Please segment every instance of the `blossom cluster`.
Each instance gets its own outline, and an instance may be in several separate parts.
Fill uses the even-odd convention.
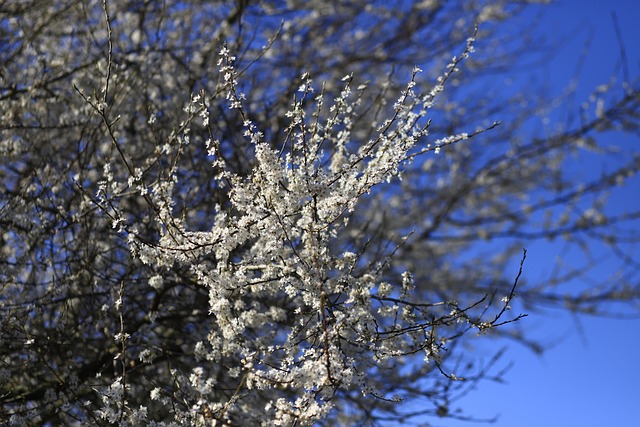
[[[458,135],[432,146],[426,144],[429,123],[425,118],[437,95],[460,59],[456,58],[435,87],[422,96],[416,92],[417,66],[393,107],[389,118],[376,125],[373,138],[356,147],[351,132],[366,85],[354,85],[354,75],[344,76],[340,93],[327,104],[325,90],[317,90],[306,72],[286,117],[290,122],[283,140],[276,146],[252,123],[234,66],[235,59],[225,47],[220,53],[220,89],[232,110],[242,118],[245,136],[253,148],[253,168],[248,176],[237,175],[227,164],[219,142],[209,138],[205,144],[221,185],[229,186],[229,201],[227,206],[216,206],[209,231],[191,231],[181,218],[173,215],[176,174],[151,186],[151,198],[156,205],[161,236],[157,244],[147,245],[130,236],[133,254],[157,271],[183,265],[196,282],[208,290],[210,323],[208,341],[199,343],[195,351],[204,364],[185,375],[185,386],[193,397],[195,414],[205,413],[213,420],[227,421],[250,407],[257,418],[270,425],[309,425],[325,417],[334,407],[335,393],[360,389],[360,393],[385,399],[368,380],[369,373],[402,356],[423,352],[425,361],[436,360],[444,341],[439,337],[432,305],[411,302],[412,276],[407,272],[395,286],[382,278],[392,253],[376,260],[362,256],[362,249],[336,247],[336,237],[343,233],[359,200],[374,188],[400,174],[403,163],[411,158],[410,150],[423,143],[421,153],[439,150],[440,145],[467,137]],[[209,98],[205,92],[193,97],[185,112],[201,118],[203,127],[210,127]],[[220,401],[219,384],[207,377],[208,366],[228,366],[224,384],[233,384],[235,392]],[[162,276],[155,275],[148,284],[156,290],[163,288]],[[472,46],[470,39],[462,57],[466,57]],[[186,126],[181,141],[189,140]],[[154,400],[160,398],[159,390],[153,389]],[[451,318],[464,318],[464,310]]]

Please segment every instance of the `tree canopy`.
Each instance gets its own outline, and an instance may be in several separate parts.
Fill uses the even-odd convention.
[[[613,211],[606,198],[639,172],[640,155],[623,156],[600,137],[609,132],[638,133],[640,89],[627,75],[599,88],[573,111],[554,111],[555,100],[528,85],[504,90],[504,80],[515,68],[543,60],[554,46],[505,29],[541,1],[527,0],[444,1],[162,0],[27,0],[0,4],[0,316],[0,422],[12,425],[394,425],[427,415],[471,419],[453,405],[456,397],[501,374],[466,347],[472,340],[506,336],[540,349],[526,334],[525,313],[549,306],[592,314],[638,301],[637,265],[625,251],[638,240],[638,211]],[[544,284],[527,280],[525,246],[540,239],[551,239],[588,253],[596,244],[626,263],[621,279],[579,289],[564,286],[577,271],[559,268]],[[586,153],[609,162],[586,182],[571,171],[571,160]]]

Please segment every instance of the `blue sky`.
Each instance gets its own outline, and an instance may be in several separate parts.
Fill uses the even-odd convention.
[[[562,427],[566,426],[595,427],[610,426],[623,427],[640,425],[640,312],[636,306],[637,318],[629,320],[581,317],[576,319],[560,311],[532,313],[525,321],[533,336],[556,344],[540,357],[521,347],[512,345],[505,356],[505,362],[511,360],[515,364],[506,376],[507,384],[482,384],[478,390],[457,403],[469,414],[489,418],[499,414],[500,418],[493,424],[479,424],[453,420],[430,420],[436,425],[446,427],[477,425],[490,425],[498,427]],[[550,88],[559,94],[574,75],[581,51],[590,34],[592,39],[578,78],[577,100],[585,99],[596,86],[605,83],[616,69],[620,56],[612,16],[614,10],[625,45],[631,81],[640,76],[640,0],[558,0],[544,8],[543,20],[537,31],[552,39],[572,38],[558,49],[556,59],[539,70],[549,81]],[[558,242],[531,245],[524,273],[534,279],[543,274],[549,258],[563,255],[563,249]],[[640,180],[635,179],[620,193],[611,197],[615,210],[640,210]],[[611,135],[611,143],[621,143],[634,152],[640,151],[640,135],[630,136],[621,140],[618,135]],[[605,261],[596,272],[604,278],[614,273],[618,264]],[[631,247],[629,255],[638,260],[640,247]],[[576,171],[587,177],[592,168],[584,168]],[[570,258],[569,263],[579,264],[580,260]]]

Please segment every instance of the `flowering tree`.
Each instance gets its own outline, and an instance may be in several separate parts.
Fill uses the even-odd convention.
[[[598,149],[598,131],[637,129],[638,92],[630,81],[595,93],[596,111],[583,107],[580,125],[528,140],[529,116],[540,111],[534,103],[514,113],[520,95],[489,101],[473,92],[488,73],[510,65],[521,46],[500,41],[501,27],[531,2],[369,2],[239,1],[234,2],[35,1],[9,3],[1,8],[0,97],[3,196],[0,207],[2,242],[0,304],[0,420],[11,424],[164,425],[365,425],[407,421],[424,414],[466,418],[449,407],[456,396],[494,373],[461,348],[469,337],[508,334],[528,340],[512,323],[523,316],[514,308],[563,303],[573,310],[595,311],[606,303],[636,299],[637,289],[620,282],[572,294],[559,289],[566,271],[544,285],[518,289],[524,258],[521,239],[560,237],[579,244],[587,237],[604,241],[615,251],[627,232],[612,226],[638,218],[638,211],[611,217],[603,202],[606,191],[638,172],[637,156],[591,183],[579,183],[563,171],[567,156],[579,149]],[[499,256],[486,257],[487,246],[500,248]],[[521,267],[515,275],[504,274],[508,264]],[[412,412],[404,404],[416,400],[422,407]],[[475,43],[484,45],[486,51],[472,54]],[[428,49],[414,40],[429,40]]]

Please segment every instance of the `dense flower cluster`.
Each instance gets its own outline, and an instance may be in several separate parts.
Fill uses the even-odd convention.
[[[178,184],[175,171],[169,172],[172,178],[138,190],[143,197],[149,190],[158,213],[161,238],[153,245],[146,244],[130,230],[132,253],[158,272],[180,264],[209,295],[208,341],[196,343],[196,355],[203,362],[189,374],[186,393],[190,398],[194,415],[206,412],[215,420],[231,420],[251,409],[251,422],[267,425],[309,425],[325,417],[334,406],[335,395],[357,389],[363,394],[392,400],[397,398],[381,395],[369,381],[369,375],[390,363],[403,364],[401,357],[423,352],[425,361],[438,363],[440,348],[447,342],[437,328],[454,323],[476,323],[479,328],[493,325],[468,318],[458,307],[442,316],[438,304],[418,304],[410,297],[414,279],[407,272],[396,286],[384,281],[383,273],[392,255],[363,269],[362,247],[337,251],[336,237],[345,231],[358,200],[380,184],[398,175],[412,148],[427,141],[428,123],[422,123],[436,96],[461,59],[456,58],[438,84],[423,97],[415,93],[418,68],[393,108],[394,115],[377,126],[375,136],[364,144],[353,148],[350,124],[357,120],[363,85],[352,91],[354,75],[345,76],[340,94],[327,108],[322,90],[318,94],[307,73],[286,117],[291,121],[280,150],[273,147],[248,117],[246,96],[238,91],[237,72],[233,65],[235,59],[225,47],[220,53],[221,90],[230,106],[244,118],[245,137],[251,141],[255,165],[247,176],[239,176],[228,167],[218,141],[205,141],[220,184],[229,186],[229,206],[216,206],[210,231],[191,231],[181,218],[172,215],[174,186]],[[208,94],[194,96],[185,111],[201,118],[203,127],[209,126]],[[211,380],[210,366],[228,366],[225,382]],[[446,139],[420,150],[421,154],[468,137],[464,134]],[[221,400],[215,390],[235,383],[235,392]],[[163,287],[161,275],[150,278],[149,285],[156,289]],[[108,405],[117,405],[120,395],[108,393]],[[462,59],[470,53],[473,39],[468,40]],[[181,144],[189,140],[189,130],[185,128]],[[251,390],[268,391],[269,399]],[[151,393],[155,400],[161,395],[156,388]]]

